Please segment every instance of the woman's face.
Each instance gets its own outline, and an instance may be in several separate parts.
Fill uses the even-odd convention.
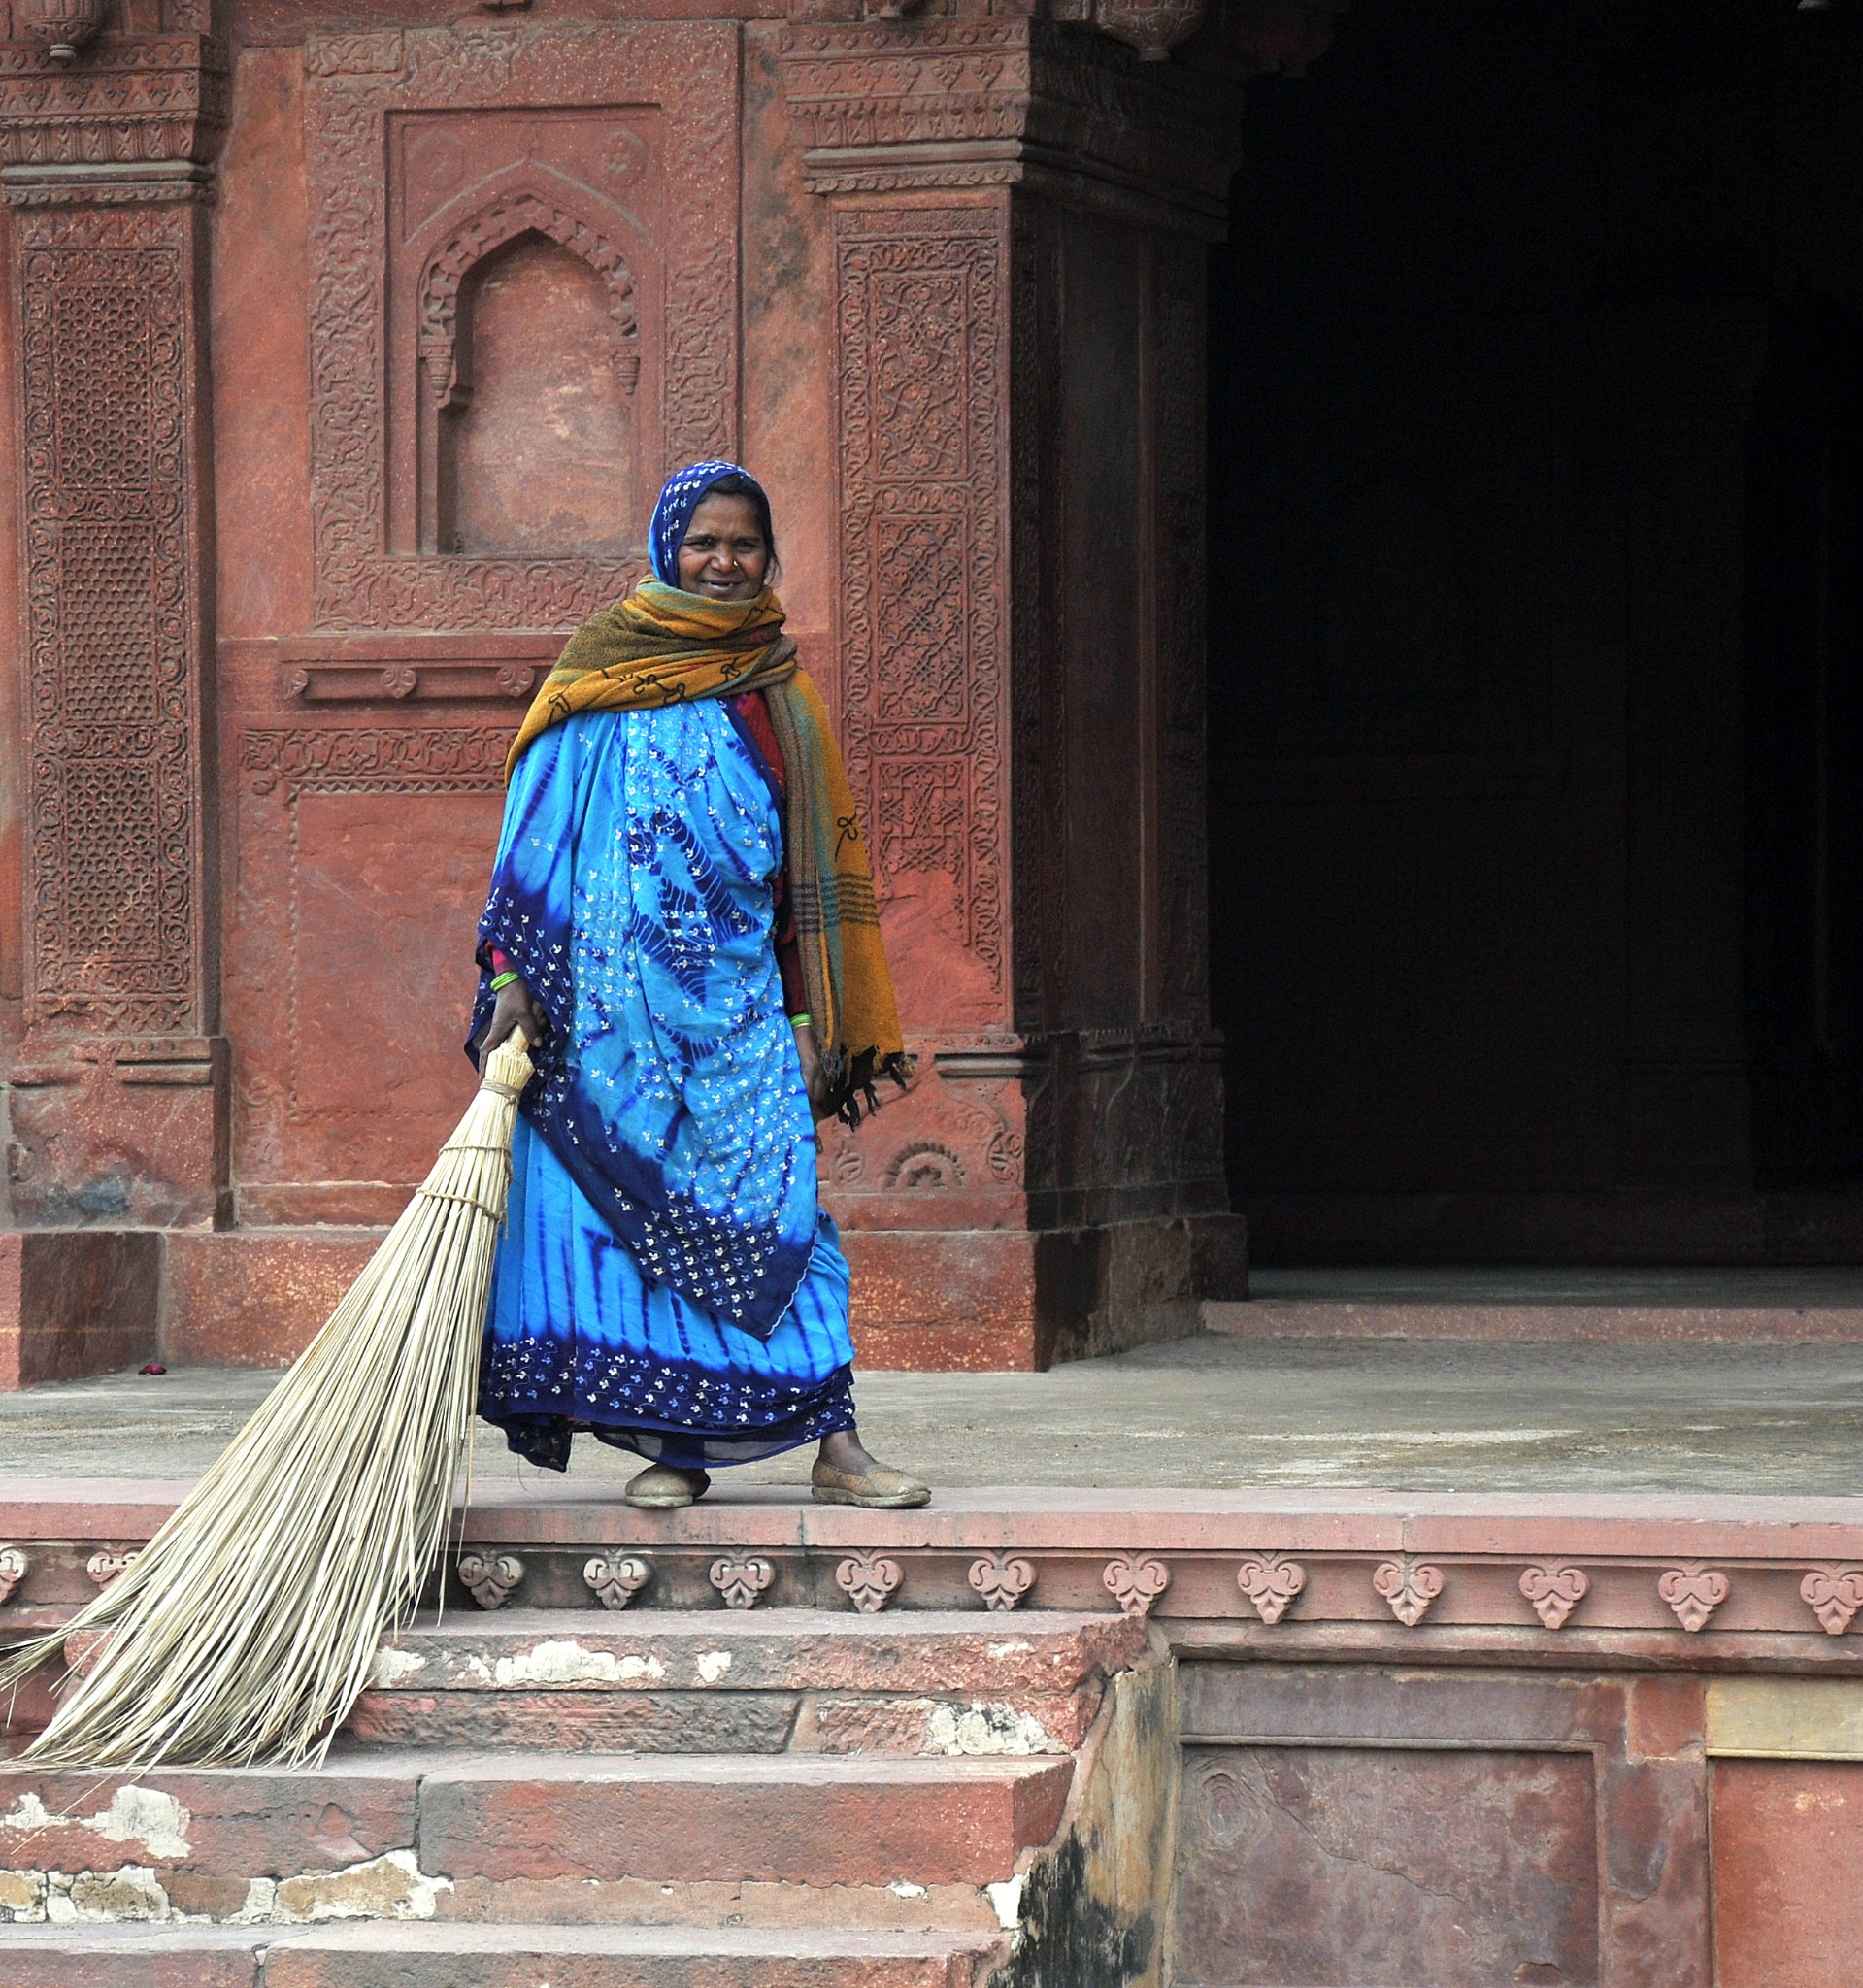
[[[769,547],[761,529],[754,505],[745,496],[715,495],[704,498],[695,510],[678,555],[678,585],[684,592],[719,600],[739,601],[754,599],[763,588],[770,561]]]

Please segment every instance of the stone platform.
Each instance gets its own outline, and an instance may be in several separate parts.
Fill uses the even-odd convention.
[[[1863,1445],[1863,1347],[1840,1342],[1789,1344],[1517,1342],[1388,1337],[1270,1338],[1216,1334],[1041,1374],[856,1374],[862,1426],[880,1453],[922,1470],[942,1486],[1071,1484],[1160,1489],[1186,1486],[1491,1491],[1844,1494],[1858,1487]],[[11,1475],[115,1475],[132,1456],[147,1474],[186,1476],[204,1470],[277,1378],[250,1369],[185,1369],[148,1378],[134,1373],[0,1395],[0,1481]],[[492,1430],[480,1429],[473,1465],[480,1483],[525,1485],[541,1500],[559,1496],[567,1480],[518,1464]],[[615,1498],[635,1460],[582,1439],[566,1488]],[[721,1486],[801,1484],[808,1474],[804,1453],[719,1474]]]
[[[922,1513],[818,1508],[794,1488],[735,1479],[684,1513],[636,1513],[592,1477],[544,1498],[530,1483],[482,1484],[447,1566],[444,1605],[385,1645],[349,1729],[319,1770],[77,1775],[0,1770],[0,1979],[51,1988],[206,1982],[293,1988],[1115,1988],[1510,1982],[1661,1988],[1837,1988],[1863,1938],[1853,1861],[1863,1850],[1863,1498],[1007,1488],[948,1490]],[[183,1487],[158,1481],[14,1478],[0,1495],[0,1537],[24,1562],[0,1632],[54,1625],[151,1532]],[[16,1744],[47,1711],[38,1690],[14,1708]]]
[[[0,1765],[0,1982],[59,1988],[1851,1988],[1863,1928],[1863,1348],[1839,1336],[1767,1344],[1444,1337],[1438,1327],[1298,1339],[1231,1331],[1041,1375],[863,1375],[862,1425],[876,1445],[938,1477],[927,1511],[873,1514],[812,1505],[800,1455],[723,1474],[705,1503],[681,1514],[637,1513],[617,1497],[631,1458],[585,1443],[566,1479],[519,1466],[484,1432],[440,1604],[386,1646],[349,1726],[320,1770],[67,1776]],[[0,1639],[58,1624],[142,1542],[274,1380],[249,1369],[71,1382],[0,1399],[0,1541],[25,1564],[0,1609]],[[43,1681],[12,1707],[11,1751],[50,1710]],[[1482,1292],[1484,1306],[1545,1303],[1532,1288]]]

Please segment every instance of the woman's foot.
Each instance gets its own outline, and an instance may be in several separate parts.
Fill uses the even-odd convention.
[[[853,1430],[843,1430],[824,1438],[812,1473],[813,1495],[816,1502],[875,1508],[915,1508],[929,1504],[931,1496],[930,1486],[905,1473],[880,1464],[867,1452]]]
[[[624,1491],[625,1502],[638,1508],[651,1509],[674,1509],[691,1505],[710,1488],[710,1475],[702,1470],[685,1470],[655,1464],[643,1471],[630,1480]]]

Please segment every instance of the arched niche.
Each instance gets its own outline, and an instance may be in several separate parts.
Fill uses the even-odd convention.
[[[432,554],[616,554],[638,534],[642,342],[636,282],[619,243],[566,205],[531,189],[509,189],[447,231],[425,258],[417,297],[419,550]]]

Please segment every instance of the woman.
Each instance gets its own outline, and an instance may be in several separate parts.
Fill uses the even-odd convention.
[[[473,1041],[482,1053],[520,1026],[535,1047],[537,1074],[519,1109],[507,1229],[499,1249],[479,1405],[517,1452],[547,1468],[564,1470],[577,1428],[650,1460],[625,1492],[630,1503],[661,1509],[689,1504],[709,1487],[709,1467],[751,1461],[818,1439],[813,1495],[824,1502],[905,1508],[929,1501],[926,1485],[877,1463],[859,1443],[850,1388],[849,1275],[832,1219],[817,1207],[814,1116],[857,1112],[878,1076],[908,1077],[855,810],[821,704],[782,632],[769,504],[760,486],[735,464],[709,461],[681,472],[663,489],[650,527],[653,578],[578,631],[534,703],[512,748],[503,832],[480,937],[482,977]]]

